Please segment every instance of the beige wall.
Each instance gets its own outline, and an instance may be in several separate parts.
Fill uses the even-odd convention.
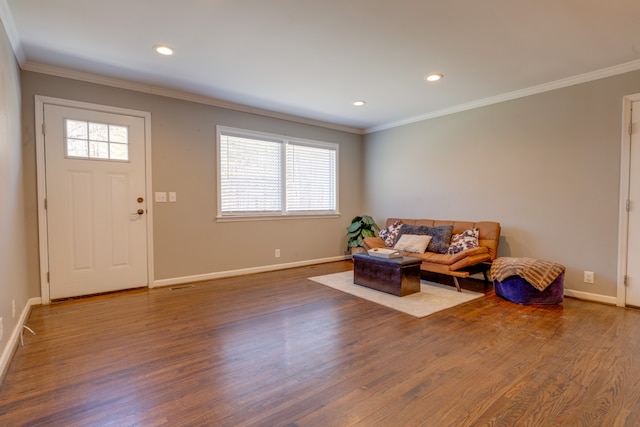
[[[284,264],[303,262],[343,256],[346,249],[345,229],[353,216],[361,213],[362,199],[362,136],[345,132],[159,96],[24,71],[22,77],[25,129],[31,139],[28,172],[35,177],[35,149],[33,145],[34,111],[34,94],[151,112],[153,191],[177,192],[178,203],[153,204],[155,280],[165,280]],[[342,214],[339,218],[235,222],[216,223],[216,154],[215,147],[216,125],[221,125],[338,143],[340,168],[339,206]],[[35,198],[35,185],[27,190],[29,197]],[[275,248],[281,249],[281,258],[274,258]],[[40,290],[31,288],[31,295],[39,295]]]
[[[26,210],[23,190],[25,183],[23,164],[23,147],[21,139],[20,84],[18,66],[4,29],[0,23],[0,237],[0,316],[3,320],[3,336],[0,342],[0,351],[3,363],[13,350],[7,344],[13,332],[19,327],[18,322],[27,305],[29,296],[36,296],[28,293],[30,281],[36,277],[29,273],[33,267],[37,270],[38,258],[28,257],[27,239]],[[15,301],[16,313],[13,317],[12,301]],[[6,366],[2,363],[0,367],[0,375]]]
[[[33,140],[33,98],[36,94],[147,111],[152,113],[153,191],[177,191],[179,203],[154,205],[155,280],[172,279],[342,256],[346,247],[344,229],[353,215],[369,212],[381,223],[389,216],[403,216],[500,221],[503,227],[500,256],[529,256],[557,261],[567,266],[566,287],[574,291],[614,297],[616,291],[622,96],[640,92],[640,72],[634,72],[370,134],[363,137],[349,133],[185,101],[30,72],[22,72],[25,155],[29,262],[37,261],[37,243],[35,197],[35,150]],[[215,128],[217,124],[340,143],[340,218],[222,223],[216,222]],[[595,271],[596,283],[590,286],[582,282],[582,270]],[[40,295],[37,280],[29,280],[29,296]],[[281,249],[282,258],[273,258],[275,248]]]
[[[533,257],[555,261],[566,265],[565,287],[575,291],[615,297],[616,291],[622,104],[623,96],[640,92],[640,71],[621,75],[370,134],[365,139],[366,211],[382,222],[389,216],[470,220],[495,220],[503,224],[499,255]],[[595,271],[594,285],[583,283],[583,270]]]

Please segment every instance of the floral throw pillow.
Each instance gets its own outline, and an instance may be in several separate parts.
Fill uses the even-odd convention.
[[[379,231],[379,237],[383,239],[387,247],[393,247],[397,237],[402,224],[400,220],[396,220],[393,224],[388,227]]]
[[[451,238],[450,245],[447,254],[455,254],[467,249],[478,248],[479,246],[479,229],[474,229],[466,230],[463,232],[458,234],[454,234]]]

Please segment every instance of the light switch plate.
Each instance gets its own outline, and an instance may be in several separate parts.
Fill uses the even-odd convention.
[[[167,202],[167,196],[166,192],[155,192],[155,202],[160,202],[158,203]]]
[[[169,192],[169,202],[176,202],[177,200],[177,196],[176,192]]]

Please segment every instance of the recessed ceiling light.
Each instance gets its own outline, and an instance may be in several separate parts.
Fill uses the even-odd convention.
[[[443,78],[443,74],[437,73],[432,73],[425,76],[425,80],[430,82],[434,82],[439,80]]]
[[[356,100],[358,101],[354,101],[353,104],[355,106],[361,106],[365,105],[366,102],[361,100]]]
[[[156,45],[155,47],[154,45],[154,50],[158,53],[163,55],[168,56],[173,54],[173,49],[170,48],[170,47],[163,45]]]

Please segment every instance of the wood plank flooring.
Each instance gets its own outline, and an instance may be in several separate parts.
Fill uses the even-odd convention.
[[[183,287],[131,291],[35,307],[27,323],[37,334],[24,333],[24,347],[19,347],[0,388],[0,425],[107,426],[529,426],[640,426],[640,311],[569,299],[557,306],[520,306],[504,300],[489,291],[484,297],[422,319],[416,319],[310,281],[307,277],[352,269],[351,262],[340,262],[219,280]]]

